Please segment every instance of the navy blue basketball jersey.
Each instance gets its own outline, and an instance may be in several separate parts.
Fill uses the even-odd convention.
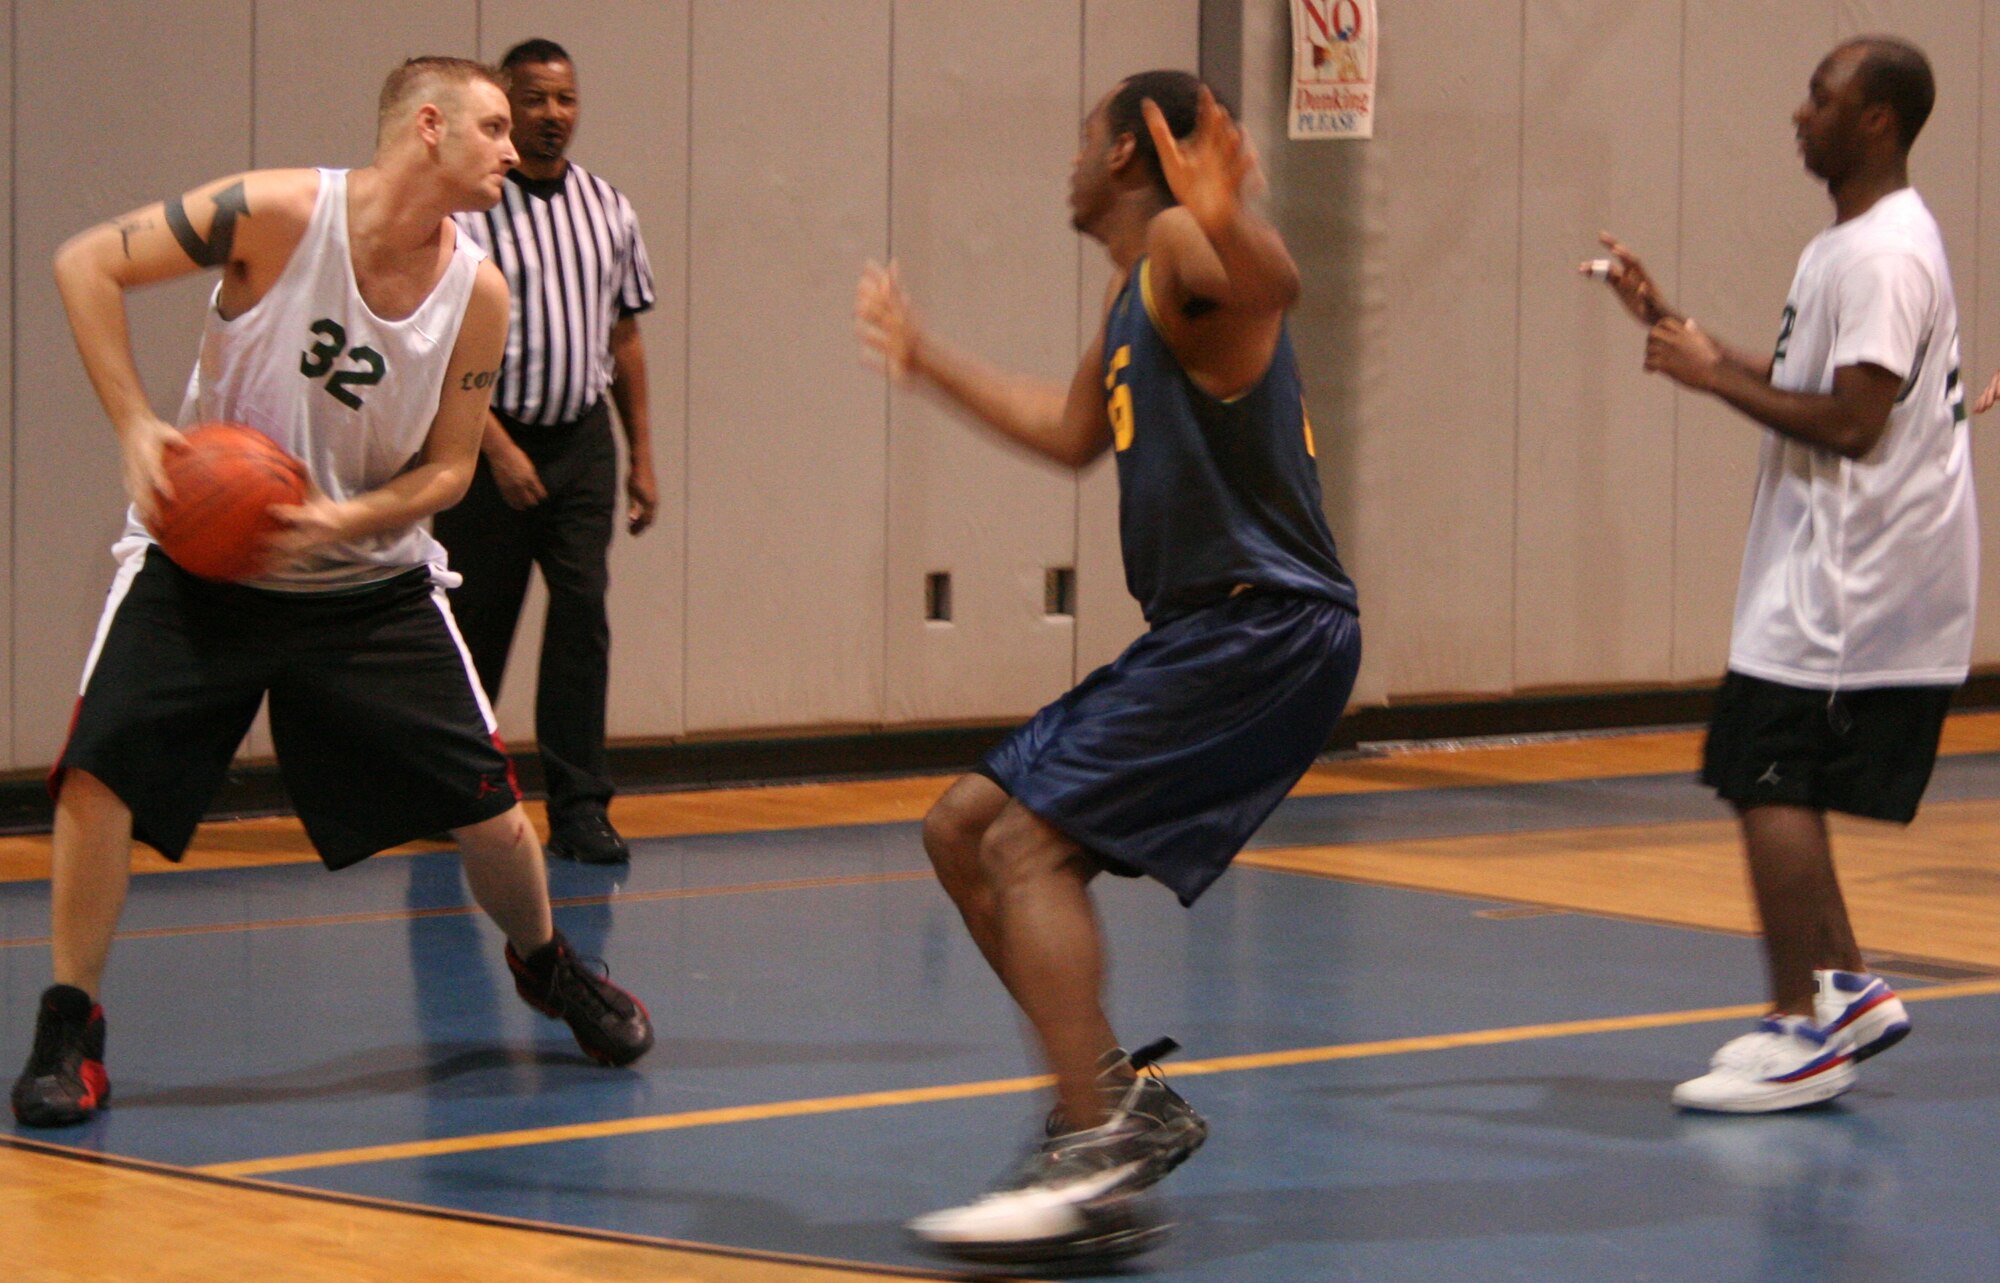
[[[1153,322],[1147,259],[1139,260],[1110,310],[1105,329],[1105,378],[1120,484],[1120,530],[1128,587],[1152,625],[1224,599],[1242,585],[1326,598],[1355,609],[1356,589],[1340,564],[1323,512],[1312,437],[1288,330],[1282,331],[1270,367],[1254,388],[1225,402],[1193,385]]]

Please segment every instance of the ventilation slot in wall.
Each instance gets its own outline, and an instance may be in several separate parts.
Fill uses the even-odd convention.
[[[949,572],[934,572],[926,575],[925,590],[925,617],[928,621],[948,622],[952,619],[951,577]]]
[[[1047,570],[1045,576],[1045,615],[1073,617],[1075,613],[1075,573],[1072,567],[1054,567]]]

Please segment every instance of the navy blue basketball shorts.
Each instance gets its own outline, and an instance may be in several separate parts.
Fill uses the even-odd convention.
[[[1190,905],[1223,871],[1326,746],[1351,691],[1360,659],[1360,628],[1353,611],[1316,597],[1258,591],[1245,593],[1163,623],[1137,639],[1122,655],[1043,710],[988,754],[979,770],[1030,811],[1081,845],[1114,874],[1153,877]]]
[[[67,768],[84,769],[102,781],[132,812],[135,838],[178,861],[268,693],[272,736],[286,792],[327,867],[343,868],[392,845],[500,816],[520,800],[511,762],[495,735],[492,714],[449,614],[445,596],[421,567],[365,588],[328,592],[279,592],[204,580],[184,572],[154,546],[130,557],[114,583],[85,672],[72,732],[49,782],[55,793]]]
[[[1790,805],[1906,824],[1913,818],[1931,776],[1954,687],[1916,686],[1833,691],[1792,686],[1729,671],[1717,698],[1705,746],[1702,780],[1735,806]]]

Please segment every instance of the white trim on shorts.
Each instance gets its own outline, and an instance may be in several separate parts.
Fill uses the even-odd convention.
[[[132,535],[121,538],[113,547],[112,552],[119,562],[119,568],[107,593],[107,599],[84,665],[77,692],[79,699],[85,694],[116,614],[128,594],[132,583],[143,568],[154,542],[144,536]]]
[[[497,718],[477,672],[473,659],[456,623],[445,589],[433,583],[430,597],[439,610],[445,625],[457,648],[470,686],[475,696],[489,736],[497,734],[498,728]]]

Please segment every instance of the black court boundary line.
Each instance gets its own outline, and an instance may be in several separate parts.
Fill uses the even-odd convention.
[[[909,1267],[732,1247],[421,1204],[242,1177],[218,1175],[144,1159],[72,1147],[0,1133],[0,1146],[23,1152],[167,1178],[298,1199],[495,1228],[530,1231],[559,1237],[741,1261],[753,1261],[831,1270],[863,1271],[947,1283],[974,1283],[999,1276],[923,1270]],[[1007,1275],[1007,1283],[1034,1283],[1024,1276]]]

